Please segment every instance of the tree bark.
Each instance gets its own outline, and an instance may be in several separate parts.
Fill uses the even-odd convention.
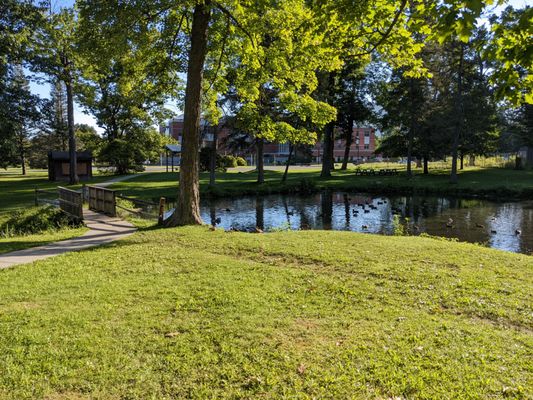
[[[347,170],[347,168],[351,147],[353,140],[353,119],[350,119],[348,126],[350,127],[346,133],[346,139],[344,155],[343,161],[342,165],[340,169],[343,170]]]
[[[460,170],[463,170],[464,168],[464,156],[462,153],[460,156]]]
[[[323,137],[324,144],[323,149],[322,164],[321,177],[331,177],[331,170],[334,169],[333,155],[334,137],[334,132],[335,122],[332,121],[325,126],[324,131],[324,139]],[[332,96],[334,91],[335,77],[334,73],[330,72],[327,77],[326,88],[326,97],[331,101]]]
[[[417,110],[415,110],[414,93],[414,79],[410,77],[409,84],[410,110],[410,124],[408,132],[407,153],[407,176],[412,178],[412,168],[411,163],[412,161],[413,143],[415,132],[415,118],[416,118],[415,114]]]
[[[475,157],[474,155],[470,155],[469,160],[469,166],[473,167],[474,165],[475,167]]]
[[[218,131],[218,129],[219,131],[218,124],[214,126],[213,135],[213,142],[211,150],[210,159],[210,186],[211,186],[215,185],[216,181],[216,167],[217,149]]]
[[[429,174],[428,163],[428,159],[427,157],[423,157],[423,174],[425,175]]]
[[[70,161],[69,170],[69,182],[71,185],[79,183],[79,178],[77,174],[77,165],[76,142],[75,134],[74,129],[74,103],[73,98],[72,83],[70,73],[68,77],[65,81],[66,90],[67,94],[67,115],[69,151],[69,157]]]
[[[178,205],[166,225],[173,226],[202,224],[200,213],[199,178],[199,144],[200,128],[201,98],[204,64],[207,52],[208,30],[210,18],[210,0],[195,6],[193,14],[191,32],[191,47],[189,53],[184,112],[184,128],[182,138],[182,153],[180,169]]]
[[[22,170],[22,175],[27,175],[26,166],[26,157],[25,152],[23,148],[21,148],[20,153],[21,162]]]
[[[323,153],[322,164],[321,177],[330,177],[333,164],[332,156],[333,142],[334,123],[330,121],[326,126],[324,130],[324,140]]]
[[[264,155],[263,151],[264,145],[264,140],[262,139],[257,139],[256,147],[257,161],[257,172],[258,174],[257,179],[257,183],[261,184],[264,183]]]
[[[456,108],[455,112],[456,118],[453,138],[452,145],[452,162],[450,178],[450,183],[454,184],[458,182],[457,169],[458,151],[459,143],[462,127],[463,110],[462,103],[462,85],[463,69],[464,47],[461,42],[460,47],[459,63],[457,77],[457,83]]]
[[[294,148],[294,145],[291,143],[289,143],[289,155],[287,160],[285,169],[284,174],[281,181],[284,182],[286,182],[287,177],[290,164],[291,161]]]

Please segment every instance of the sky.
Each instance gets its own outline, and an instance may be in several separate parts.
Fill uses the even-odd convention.
[[[103,130],[97,126],[94,116],[87,114],[79,104],[75,104],[75,110],[74,117],[75,123],[86,124],[94,126],[100,134]],[[504,6],[493,7],[493,13],[498,14],[507,6],[511,5],[515,8],[524,8],[526,5],[533,6],[533,0],[508,0]],[[49,98],[50,94],[50,85],[45,83],[30,82],[30,85],[32,92],[44,98]],[[75,0],[52,0],[52,7],[54,10],[58,10],[63,7],[71,7]],[[182,112],[172,103],[167,103],[167,107],[176,114],[180,114]]]

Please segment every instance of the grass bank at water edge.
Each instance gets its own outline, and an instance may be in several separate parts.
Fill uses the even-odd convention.
[[[532,258],[465,244],[418,237],[389,237],[342,232],[308,231],[255,234],[212,232],[206,227],[144,230],[108,246],[50,259],[0,272],[0,398],[13,399],[277,398],[440,399],[532,398],[533,361]]]

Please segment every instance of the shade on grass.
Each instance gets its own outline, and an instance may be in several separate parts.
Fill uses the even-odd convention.
[[[204,227],[141,231],[115,244],[0,272],[0,397],[15,398],[313,398],[532,398],[532,258],[466,244],[414,237],[387,237],[352,233],[311,231],[256,234],[213,232]]]

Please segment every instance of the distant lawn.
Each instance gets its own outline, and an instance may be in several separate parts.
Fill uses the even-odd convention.
[[[216,189],[208,188],[209,177],[207,173],[201,173],[201,190],[204,194],[209,193],[220,196],[228,196],[246,194],[265,194],[273,192],[296,191],[304,185],[309,183],[318,189],[329,188],[340,190],[351,190],[393,192],[416,192],[436,194],[463,195],[479,195],[493,197],[533,197],[533,171],[519,171],[511,169],[470,167],[459,172],[459,183],[455,185],[449,183],[449,169],[433,169],[430,175],[422,175],[419,169],[411,180],[404,175],[396,176],[355,176],[353,170],[343,171],[333,171],[331,178],[320,178],[320,169],[296,169],[290,172],[286,184],[281,184],[282,168],[265,171],[265,183],[261,185],[256,183],[256,175],[255,171],[218,173]],[[169,197],[173,198],[177,197],[178,173],[157,172],[143,175],[127,181],[115,184],[111,187],[127,195],[147,199],[155,199],[159,197]],[[373,164],[376,169],[380,168],[380,164]]]
[[[34,205],[34,196],[36,188],[43,189],[54,189],[58,186],[62,186],[74,188],[79,188],[84,183],[93,183],[105,181],[113,178],[113,176],[105,175],[94,176],[92,180],[83,182],[79,185],[69,186],[67,182],[49,182],[47,171],[43,170],[30,170],[26,176],[21,175],[19,170],[11,169],[7,171],[0,169],[0,220],[2,217],[2,213],[15,209]]]
[[[308,231],[261,234],[211,232],[205,227],[145,230],[112,245],[0,271],[0,398],[24,399],[213,398],[449,399],[532,398],[533,263],[530,257],[464,244],[418,237],[391,237],[343,232]]]

